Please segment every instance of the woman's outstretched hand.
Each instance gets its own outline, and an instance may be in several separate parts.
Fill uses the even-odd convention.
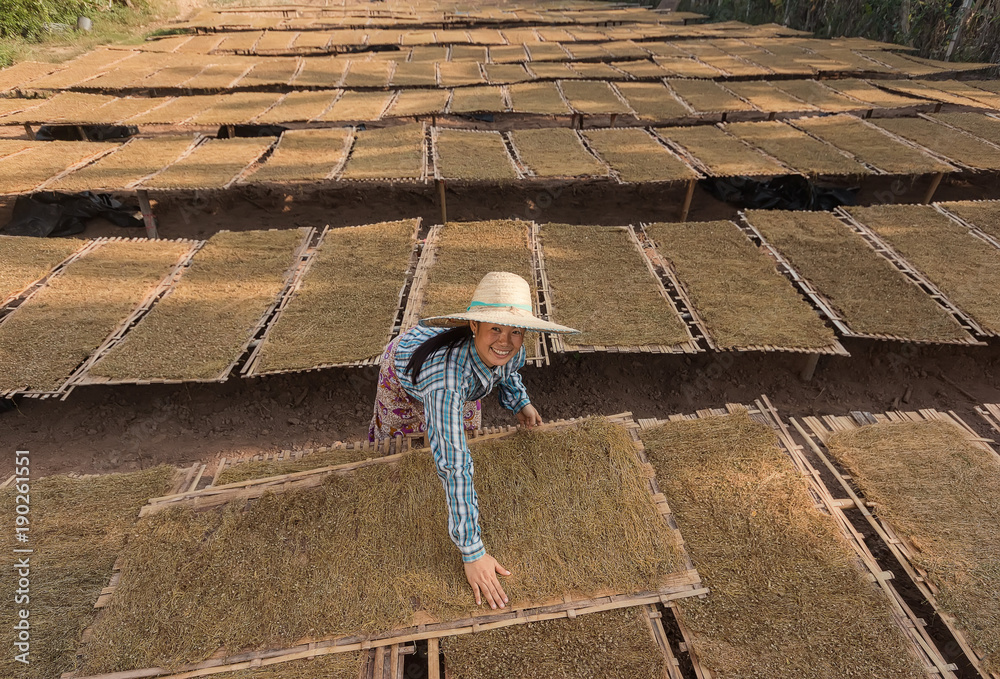
[[[464,563],[465,573],[475,595],[477,605],[481,604],[484,597],[493,609],[504,608],[508,599],[497,577],[498,573],[508,577],[510,573],[491,556],[487,554],[475,561]]]
[[[519,423],[529,429],[542,424],[542,419],[536,409],[529,403],[522,408],[516,415]]]

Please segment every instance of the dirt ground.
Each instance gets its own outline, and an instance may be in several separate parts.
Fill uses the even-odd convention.
[[[92,386],[75,389],[65,401],[22,399],[15,411],[0,414],[0,439],[8,450],[31,450],[34,474],[110,472],[139,469],[164,462],[179,465],[292,449],[303,449],[366,437],[375,391],[376,368],[341,369],[249,379],[234,378],[216,385]],[[822,357],[813,382],[801,382],[802,355],[789,354],[638,355],[620,354],[555,355],[549,366],[522,368],[522,376],[533,401],[545,420],[632,411],[637,418],[659,417],[752,400],[765,393],[783,416],[842,414],[855,410],[881,412],[891,408],[953,410],[986,437],[992,433],[972,409],[976,403],[1000,402],[1000,343],[987,347],[928,347],[861,340],[844,342],[852,357]],[[484,403],[486,425],[515,423],[491,395]],[[4,455],[0,462],[0,477],[11,473],[14,456]]]
[[[377,368],[370,367],[230,380],[220,384],[80,387],[61,400],[19,399],[14,410],[0,411],[0,482],[13,472],[14,450],[31,450],[32,475],[131,471],[164,463],[181,466],[207,462],[210,475],[218,460],[293,449],[305,449],[366,438],[374,399]],[[985,438],[1000,439],[973,410],[975,404],[1000,402],[1000,339],[987,346],[930,346],[862,340],[842,341],[851,357],[822,356],[814,378],[807,383],[799,376],[806,357],[787,353],[668,355],[634,354],[554,354],[549,365],[521,370],[531,400],[546,420],[631,411],[636,418],[662,417],[735,403],[751,403],[765,393],[783,417],[929,408],[953,411]],[[442,211],[433,185],[386,188],[372,184],[359,188],[284,192],[256,188],[159,198],[154,205],[162,238],[207,238],[221,230],[340,226],[416,217],[439,224]],[[511,218],[578,224],[622,224],[677,220],[684,186],[628,187],[609,184],[571,188],[502,188],[448,187],[448,217],[454,221]],[[860,204],[922,202],[931,177],[910,181],[871,176],[860,186]],[[936,192],[935,200],[1000,199],[996,173],[947,177]],[[696,188],[689,220],[735,219],[739,210],[712,197],[703,187]],[[81,237],[145,235],[140,230],[130,233],[103,220],[93,220]],[[516,423],[491,394],[485,401],[484,425]],[[183,15],[203,5],[205,0],[171,0]],[[0,226],[9,220],[14,201],[0,201]]]
[[[14,411],[0,414],[0,439],[5,449],[30,449],[38,475],[71,472],[89,473],[131,470],[165,462],[180,465],[289,449],[300,449],[365,438],[375,391],[376,368],[355,368],[247,379],[235,377],[225,383],[170,386],[91,386],[75,389],[65,401],[23,399]],[[843,414],[853,410],[882,411],[896,407],[953,410],[987,435],[985,424],[971,411],[974,404],[1000,401],[1000,341],[986,347],[936,347],[859,340],[844,342],[852,357],[823,357],[811,384],[799,380],[804,357],[796,354],[704,354],[695,356],[586,354],[553,355],[550,366],[523,368],[524,382],[544,419],[633,411],[636,417],[658,417],[755,399],[766,393],[783,415]],[[290,196],[261,189],[160,200],[156,208],[161,236],[205,238],[220,230],[359,224],[417,216],[436,224],[441,217],[433,189],[423,187],[373,188],[366,190],[321,191]],[[460,220],[516,217],[544,222],[623,224],[675,219],[684,195],[679,187],[604,187],[527,190],[510,187],[486,194],[475,188],[448,189],[449,219]],[[922,198],[927,177],[906,185],[887,178],[864,185],[860,202],[917,202]],[[938,192],[939,200],[1000,198],[990,178],[946,178]],[[737,210],[697,188],[691,214],[693,220],[735,218]],[[486,424],[514,423],[491,396],[484,411]],[[122,235],[122,229],[96,219],[81,236]],[[11,471],[13,456],[0,456],[0,478]],[[0,224],[7,220],[11,203],[0,209]]]
[[[308,189],[288,192],[262,187],[242,187],[222,192],[194,192],[152,198],[161,238],[207,238],[221,230],[243,230],[308,226],[349,226],[421,216],[425,224],[441,223],[440,204],[433,184],[387,187],[370,184],[360,188]],[[538,187],[509,186],[485,190],[472,186],[448,186],[446,197],[448,220],[459,221],[514,218],[556,223],[617,225],[679,220],[686,185],[620,185],[609,182],[589,185]],[[859,187],[857,197],[859,204],[922,203],[930,184],[931,176],[913,178],[869,177]],[[933,196],[935,201],[1000,199],[996,172],[945,177]],[[739,207],[720,201],[699,184],[695,191],[688,220],[696,221],[737,218]],[[144,235],[141,230],[130,231],[96,218],[80,237]],[[0,224],[6,224],[11,218],[14,200],[0,200]],[[135,196],[118,196],[125,203],[135,203]]]

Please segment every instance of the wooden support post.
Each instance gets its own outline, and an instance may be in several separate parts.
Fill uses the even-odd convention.
[[[932,202],[933,197],[943,178],[944,174],[943,172],[938,172],[934,177],[924,199],[924,204],[928,204]]]
[[[390,659],[389,676],[393,679],[397,679],[400,673],[401,669],[399,662],[400,660],[400,644],[394,644],[389,647]]]
[[[805,382],[811,382],[818,364],[820,354],[816,353],[808,355],[804,366],[801,373],[801,379]]]
[[[385,654],[388,649],[385,647],[376,647],[375,652],[375,657],[373,675],[373,679],[384,679],[385,658]]]
[[[436,638],[431,638],[427,640],[428,646],[427,654],[428,664],[428,679],[441,679],[439,657],[439,640]]]
[[[34,131],[29,123],[24,123],[23,127],[30,140],[35,140],[36,138]]]
[[[89,141],[85,130],[82,125],[77,125],[76,128],[78,134],[81,141]]]
[[[158,236],[155,217],[150,204],[147,191],[140,189],[137,192],[138,201],[145,225],[146,235],[148,239],[158,239]]]
[[[446,188],[444,180],[437,180],[438,196],[440,205],[442,225],[447,224],[446,190]]]
[[[697,183],[696,179],[689,180],[685,198],[680,217],[680,222],[686,222],[690,209],[695,188]]]
[[[612,113],[611,115],[610,113],[609,125],[610,127],[614,127],[618,114]]]

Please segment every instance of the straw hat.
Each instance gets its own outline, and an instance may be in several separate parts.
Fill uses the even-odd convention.
[[[464,313],[458,313],[424,319],[420,321],[421,325],[433,327],[455,327],[463,325],[469,321],[477,321],[553,333],[577,333],[581,331],[539,319],[532,314],[532,298],[529,284],[521,277],[509,272],[492,272],[485,275],[476,287],[471,303]]]

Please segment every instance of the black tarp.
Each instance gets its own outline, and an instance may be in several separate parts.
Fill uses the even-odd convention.
[[[83,232],[89,219],[101,217],[122,228],[144,228],[143,220],[134,216],[138,210],[138,206],[127,206],[108,195],[85,192],[77,194],[64,194],[52,192],[40,192],[31,195],[18,197],[15,203],[11,221],[0,229],[0,233],[7,235],[43,237],[56,237],[72,235]]]
[[[858,187],[845,188],[818,185],[804,177],[795,175],[780,177],[763,182],[746,177],[711,178],[701,180],[701,185],[716,198],[744,209],[748,208],[759,209],[827,211],[842,205],[857,205]]]
[[[81,131],[85,137],[84,141],[106,141],[130,138],[138,133],[138,127],[134,126],[100,125],[43,125],[35,133],[35,141],[74,141],[81,140]]]

